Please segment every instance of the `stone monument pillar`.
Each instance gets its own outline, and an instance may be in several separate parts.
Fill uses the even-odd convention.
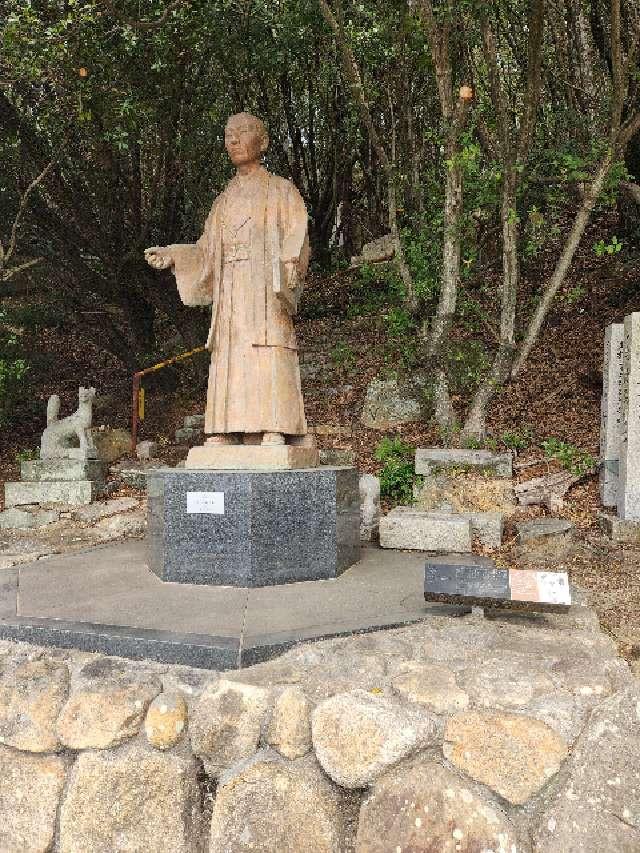
[[[616,507],[617,503],[621,434],[621,402],[620,395],[624,334],[624,323],[616,323],[608,325],[605,332],[603,376],[603,388],[601,406],[600,499],[604,506]]]
[[[621,383],[620,391],[621,401],[621,423],[622,433],[620,445],[620,464],[617,503],[617,513],[620,519],[632,521],[640,521],[640,312],[635,312],[625,317]]]
[[[309,258],[306,207],[294,184],[267,171],[260,162],[270,140],[262,121],[244,112],[227,120],[224,145],[238,173],[215,200],[197,243],[147,248],[145,258],[154,269],[172,269],[181,299],[187,305],[212,305],[207,345],[211,358],[204,424],[205,444],[190,449],[184,469],[156,469],[149,477],[149,516],[148,551],[150,568],[166,581],[254,586],[333,577],[359,559],[359,488],[356,468],[320,468],[315,440],[307,433],[294,323]]]

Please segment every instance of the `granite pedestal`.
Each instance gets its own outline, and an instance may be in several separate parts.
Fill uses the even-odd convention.
[[[227,471],[159,468],[148,473],[148,516],[147,551],[149,568],[162,580],[182,583],[255,587],[334,578],[360,559],[360,506],[358,473],[354,467],[322,467],[284,471]]]

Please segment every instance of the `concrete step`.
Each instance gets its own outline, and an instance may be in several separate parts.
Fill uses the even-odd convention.
[[[95,498],[97,491],[96,484],[89,480],[79,480],[81,481],[35,482],[5,482],[5,506],[9,508],[21,505],[59,503],[75,506],[89,504]]]

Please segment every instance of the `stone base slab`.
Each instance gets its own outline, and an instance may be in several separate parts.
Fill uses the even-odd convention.
[[[429,475],[442,471],[462,470],[471,473],[488,474],[500,478],[512,478],[512,453],[495,453],[485,450],[473,450],[453,448],[418,448],[415,454],[415,469],[417,474]]]
[[[187,469],[244,470],[286,470],[316,468],[319,464],[319,455],[316,448],[290,445],[226,445],[207,444],[190,449],[185,465]]]
[[[381,519],[379,528],[380,544],[383,548],[434,551],[472,552],[472,526],[468,517],[444,513],[427,512],[414,510],[410,507],[397,507]]]
[[[10,508],[16,506],[32,504],[54,504],[58,503],[76,506],[89,504],[96,497],[97,491],[96,484],[88,479],[79,481],[37,482],[5,482],[5,507]]]
[[[25,461],[21,463],[21,481],[26,482],[62,482],[91,480],[97,483],[104,483],[105,473],[105,466],[101,461],[93,460],[54,459],[38,459],[40,460]]]
[[[622,544],[640,544],[640,522],[623,519],[619,518],[615,515],[605,512],[598,513],[598,520],[601,528],[606,535],[613,541]]]
[[[350,467],[325,467],[290,471],[221,471],[160,468],[148,473],[148,559],[151,570],[163,580],[182,583],[252,587],[334,578],[360,558],[360,501],[358,471]]]

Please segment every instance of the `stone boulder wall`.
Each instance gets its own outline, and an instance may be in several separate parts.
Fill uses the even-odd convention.
[[[276,659],[241,671],[213,672],[0,642],[0,851],[8,853],[245,853],[394,853],[411,850],[423,853],[587,853],[640,850],[640,688],[587,607],[574,607],[566,614],[488,618],[432,616],[420,625],[300,646]]]

